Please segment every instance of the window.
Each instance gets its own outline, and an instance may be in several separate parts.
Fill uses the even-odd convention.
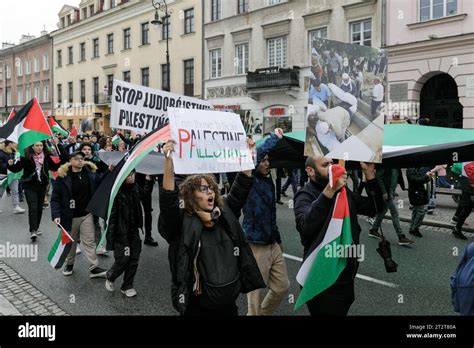
[[[99,92],[99,79],[98,77],[94,77],[93,80],[93,91],[94,103],[97,104],[98,104]]]
[[[26,72],[25,74],[27,75],[31,74],[31,62],[30,60],[26,60],[25,62]]]
[[[127,71],[123,72],[123,80],[127,82],[130,82],[131,80],[131,75],[130,71]]]
[[[93,40],[93,58],[95,58],[99,57],[99,40],[100,39],[96,38],[94,39]]]
[[[49,81],[48,81],[43,84],[43,102],[48,102],[49,100]]]
[[[147,67],[141,69],[141,84],[148,87],[149,85],[149,68]]]
[[[73,64],[73,47],[71,46],[69,47],[68,48],[68,64]]]
[[[114,75],[112,74],[108,75],[107,76],[107,84],[108,92],[108,96],[112,96],[113,86]]]
[[[287,37],[281,37],[277,38],[267,39],[267,47],[268,67],[280,67],[284,68],[287,64]]]
[[[146,45],[149,44],[149,23],[147,22],[141,24],[141,43],[142,45]]]
[[[6,65],[5,67],[5,71],[6,79],[10,79],[11,77],[11,67],[10,65]]]
[[[183,11],[185,12],[184,13],[185,18],[184,25],[184,33],[186,34],[194,32],[194,8]]]
[[[37,55],[34,60],[34,72],[37,73],[40,71],[40,59]]]
[[[35,84],[34,91],[34,98],[35,96],[38,101],[41,100],[40,95],[40,88],[39,84]]]
[[[82,8],[82,18],[83,20],[87,18],[87,7],[83,7],[85,8]]]
[[[367,20],[359,21],[351,23],[351,43],[356,44],[367,46],[371,46],[372,32],[372,25],[371,18]]]
[[[221,17],[221,1],[219,0],[211,0],[211,21],[215,21],[220,19]]]
[[[94,14],[94,6],[93,4],[89,6],[89,16],[93,16]]]
[[[116,7],[116,0],[110,0],[109,3],[109,8],[111,9]]]
[[[61,28],[64,28],[65,26],[65,19],[63,16],[61,19]]]
[[[21,86],[19,86],[17,92],[17,104],[23,104],[23,87]]]
[[[191,59],[189,60],[185,60],[184,63],[184,95],[189,96],[194,96],[194,61],[195,60]]]
[[[132,48],[131,47],[131,29],[129,28],[123,30],[123,48],[124,50]]]
[[[171,37],[170,33],[171,35],[170,28],[171,30],[170,23],[170,16],[164,16],[166,17],[162,17],[162,24],[163,22],[162,29],[162,40],[166,40],[166,39]]]
[[[62,103],[62,86],[61,84],[57,84],[57,103],[60,104]]]
[[[68,82],[68,101],[71,105],[73,102],[73,82]]]
[[[238,64],[237,69],[237,73],[238,75],[242,75],[246,74],[249,69],[249,44],[247,43],[243,43],[245,44],[240,44],[235,46],[235,55],[236,61]]]
[[[19,61],[18,60],[17,69],[17,77],[21,77],[23,74],[23,62]]]
[[[85,61],[85,54],[86,56],[85,47],[85,42],[81,43],[80,44],[80,57],[79,61]]]
[[[114,48],[113,46],[114,42],[114,38],[113,33],[107,35],[107,53],[110,54],[114,53]]]
[[[323,27],[325,28],[316,29],[309,32],[310,36],[309,34],[310,43],[315,39],[319,38],[326,39],[327,37],[327,27]]]
[[[419,15],[420,21],[425,21],[444,17],[451,16],[457,14],[457,0],[419,0]]]
[[[171,90],[170,89],[169,80],[169,66],[166,64],[162,64],[161,67],[161,82],[162,90],[167,91]]]
[[[221,49],[210,50],[210,62],[211,78],[217,78],[221,77],[222,62],[221,61]]]
[[[11,99],[11,89],[9,86],[6,90],[6,103],[7,105],[11,105],[12,104]]]
[[[25,88],[25,99],[27,102],[31,100],[31,90],[30,85],[27,85]]]
[[[249,11],[249,0],[238,0],[238,14],[245,13]]]
[[[62,67],[62,50],[57,50],[57,67]]]
[[[80,100],[81,104],[84,104],[85,102],[85,80],[80,80]]]
[[[49,70],[49,56],[46,54],[44,54],[43,57],[43,71]]]

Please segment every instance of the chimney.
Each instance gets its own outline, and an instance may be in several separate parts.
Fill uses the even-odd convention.
[[[48,31],[44,30],[43,30],[40,32],[41,36],[45,36],[48,35]]]
[[[21,38],[19,43],[21,44],[29,41],[35,39],[35,36],[33,35],[29,35],[29,34],[27,35],[22,35],[22,38]]]

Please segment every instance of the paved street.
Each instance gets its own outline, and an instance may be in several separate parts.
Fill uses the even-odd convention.
[[[449,278],[457,265],[458,257],[452,254],[457,249],[460,255],[467,243],[474,240],[473,234],[467,233],[469,241],[461,241],[453,238],[450,231],[444,228],[423,226],[421,230],[424,236],[411,247],[401,247],[395,244],[396,236],[390,221],[384,219],[383,230],[392,245],[393,259],[400,265],[397,273],[386,274],[382,259],[376,252],[378,241],[366,236],[370,226],[364,218],[359,218],[362,229],[361,241],[365,249],[365,259],[360,265],[356,286],[356,300],[350,311],[350,315],[453,315],[450,297]],[[119,291],[112,293],[106,292],[103,279],[90,279],[84,257],[80,255],[76,258],[75,273],[70,277],[64,277],[59,270],[53,270],[47,261],[47,254],[57,235],[57,230],[50,221],[50,209],[45,209],[41,229],[44,234],[37,239],[38,259],[34,262],[26,258],[10,258],[2,259],[14,272],[13,277],[21,290],[16,293],[26,292],[28,286],[38,290],[36,302],[46,301],[48,306],[57,306],[57,313],[51,310],[51,314],[64,314],[62,310],[71,315],[177,315],[170,302],[170,276],[167,255],[167,244],[156,232],[157,196],[155,189],[154,236],[160,243],[159,248],[144,246],[135,283],[138,296],[132,299],[124,298]],[[277,315],[307,315],[306,308],[293,311],[292,297],[298,294],[298,287],[295,280],[302,254],[302,249],[294,224],[294,217],[289,198],[283,200],[288,203],[278,207],[277,213],[291,284],[288,300],[283,303]],[[0,243],[29,244],[27,215],[13,215],[9,197],[4,197],[0,206],[4,213],[0,215]],[[450,197],[439,197],[440,207],[430,219],[448,220],[456,207]],[[0,312],[5,301],[7,284],[12,279],[1,273],[3,267],[0,263]],[[28,314],[22,303],[8,294],[7,300],[22,314]],[[405,193],[400,193],[400,199],[404,199],[404,208],[399,211],[402,216],[410,216]],[[246,297],[239,298],[239,310],[242,315],[246,313]],[[101,267],[110,267],[114,257],[101,257]],[[408,231],[408,223],[402,223],[402,229]],[[469,218],[470,227],[474,226],[473,216]],[[35,302],[33,298],[26,297],[30,301]]]

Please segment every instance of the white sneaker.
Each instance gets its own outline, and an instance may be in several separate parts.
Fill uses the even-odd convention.
[[[136,290],[132,288],[133,289],[124,290],[126,291],[122,290],[121,289],[121,293],[125,295],[125,296],[130,298],[136,296],[137,294]]]
[[[106,291],[113,292],[114,290],[114,283],[108,280],[106,280],[105,283],[105,288],[108,290]]]
[[[26,210],[20,207],[21,206],[17,206],[13,209],[13,213],[16,214],[21,214],[25,213]]]
[[[82,251],[81,250],[79,245],[77,245],[76,250],[76,254],[81,254]]]

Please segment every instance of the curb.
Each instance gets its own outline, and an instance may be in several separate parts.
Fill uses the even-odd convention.
[[[445,228],[450,230],[454,230],[453,229],[455,225],[451,224],[452,223],[441,222],[434,220],[428,219],[424,219],[422,223],[422,225],[437,227]],[[463,227],[462,230],[463,232],[474,233],[474,228],[470,227]],[[411,218],[403,216],[400,216],[399,219],[404,222],[412,222]],[[384,219],[391,220],[392,220],[390,215],[385,215]]]

